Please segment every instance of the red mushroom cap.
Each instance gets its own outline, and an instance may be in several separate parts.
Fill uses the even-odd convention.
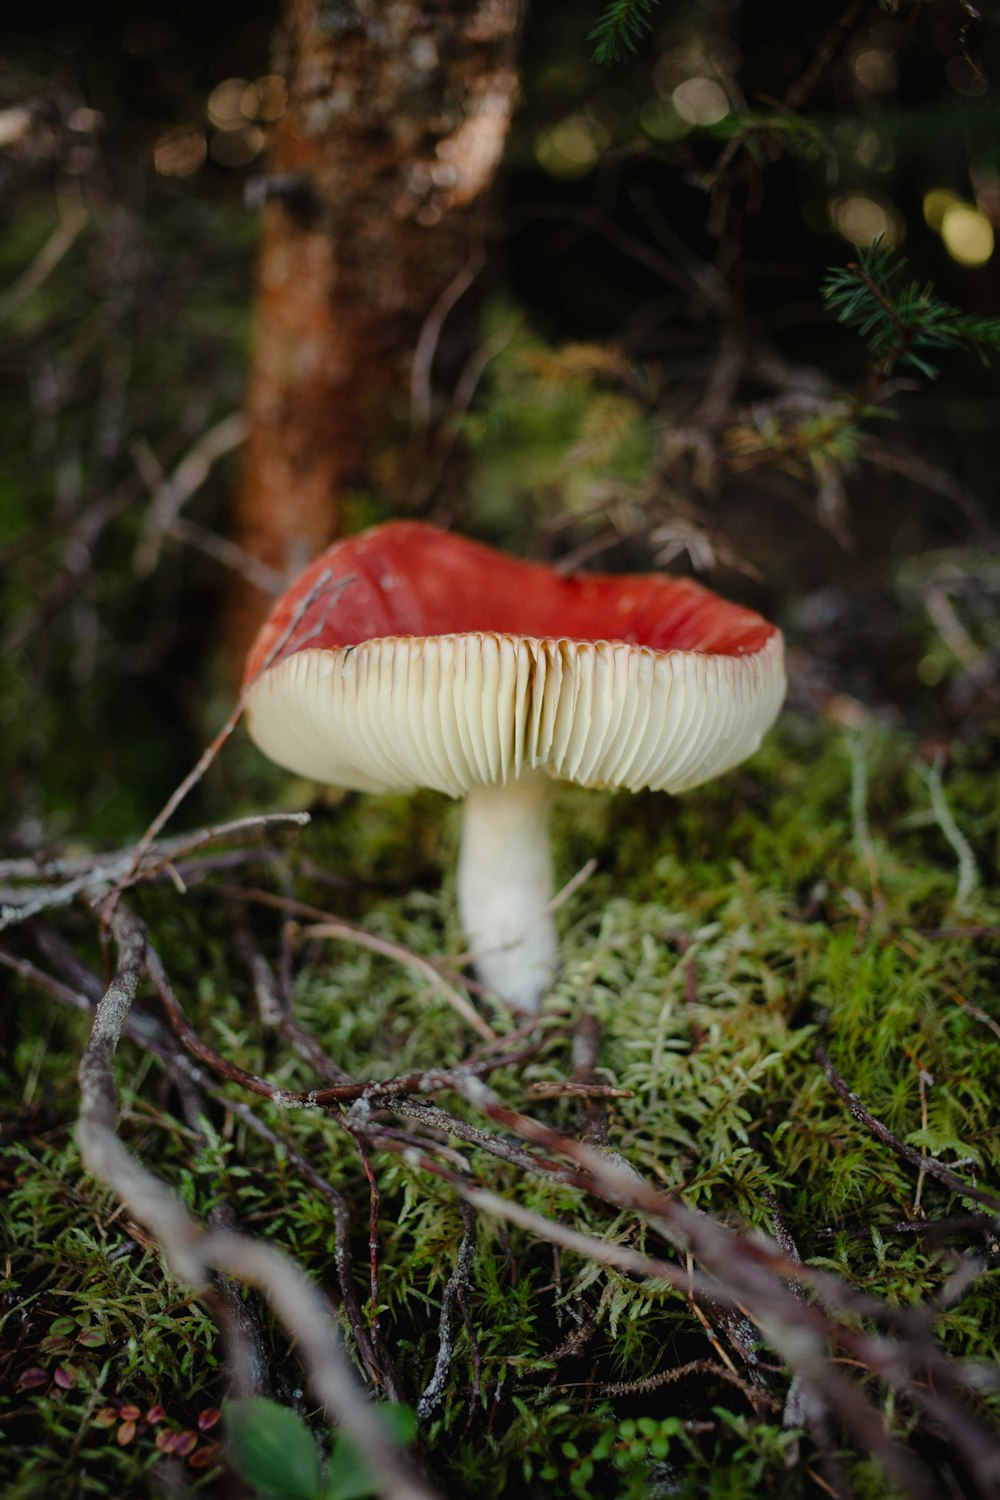
[[[549,567],[515,559],[419,522],[395,522],[335,544],[304,572],[274,609],[250,652],[244,682],[251,735],[272,758],[301,773],[366,790],[427,784],[454,793],[535,767],[588,784],[645,785],[677,791],[726,769],[753,751],[784,697],[783,642],[778,629],[751,610],[729,603],[693,581],[657,575],[562,575]],[[626,720],[634,725],[635,747],[626,742]],[[413,738],[415,760],[404,747]]]
[[[388,523],[336,543],[312,562],[278,603],[255,641],[246,666],[245,685],[251,683],[271,650],[324,573],[331,572],[330,588],[347,573],[354,578],[331,609],[328,588],[320,588],[274,661],[293,653],[307,637],[309,649],[336,648],[382,638],[484,633],[585,641],[620,641],[658,651],[689,650],[725,655],[753,654],[779,632],[754,611],[728,602],[692,580],[656,575],[562,574],[547,566],[516,559],[460,536],[417,522]]]

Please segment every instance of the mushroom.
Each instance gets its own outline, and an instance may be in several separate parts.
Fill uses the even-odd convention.
[[[465,800],[458,874],[458,911],[482,982],[519,1010],[535,1012],[556,971],[557,939],[551,914],[552,870],[546,818],[553,779],[594,787],[684,791],[738,764],[755,750],[780,709],[785,690],[782,633],[758,614],[724,600],[692,581],[657,575],[563,575],[548,567],[514,559],[421,522],[392,522],[335,544],[312,564],[277,604],[250,652],[243,685],[250,737],[272,759],[295,773],[345,788],[378,793],[428,787]]]

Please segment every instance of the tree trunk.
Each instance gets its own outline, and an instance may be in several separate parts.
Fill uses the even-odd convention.
[[[499,161],[516,97],[515,54],[522,0],[287,0],[288,105],[273,138],[259,267],[254,349],[248,395],[249,437],[235,519],[236,538],[253,556],[280,573],[293,574],[336,534],[343,497],[371,486],[373,453],[398,448],[409,428],[414,355],[423,326],[463,290],[482,261],[489,226],[488,191]],[[268,601],[260,591],[245,583],[233,603],[229,641],[235,656],[243,650]],[[426,400],[418,400],[418,417],[429,418]]]

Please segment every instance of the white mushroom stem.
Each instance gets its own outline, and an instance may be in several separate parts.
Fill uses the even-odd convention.
[[[537,1013],[543,995],[554,977],[558,951],[554,922],[546,907],[552,896],[552,866],[548,832],[549,777],[531,772],[508,785],[474,787],[466,796],[457,880],[459,914],[480,980],[519,1010]]]

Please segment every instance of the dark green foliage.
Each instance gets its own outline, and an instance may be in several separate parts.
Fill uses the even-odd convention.
[[[823,286],[823,296],[842,324],[860,332],[882,377],[898,366],[913,368],[932,380],[939,371],[920,351],[959,349],[976,353],[984,361],[1000,347],[1000,320],[962,313],[935,295],[933,286],[907,277],[907,261],[897,251],[883,248],[878,240],[860,254],[859,261],[831,271]]]
[[[282,1500],[362,1500],[377,1490],[362,1453],[355,1448],[346,1435],[335,1439],[324,1476],[315,1442],[306,1421],[287,1408],[269,1399],[254,1398],[227,1401],[224,1411],[228,1457],[233,1468],[257,1493]],[[382,1407],[386,1441],[401,1444],[412,1441],[416,1431],[412,1410],[398,1406]]]
[[[642,39],[654,25],[654,14],[661,0],[612,0],[589,35],[589,39],[595,43],[594,56],[597,62],[605,65],[619,62],[637,49]]]
[[[225,1411],[229,1459],[236,1472],[257,1490],[273,1493],[285,1500],[316,1500],[321,1493],[321,1470],[316,1445],[307,1426],[295,1413],[273,1401],[259,1398],[227,1401]]]

